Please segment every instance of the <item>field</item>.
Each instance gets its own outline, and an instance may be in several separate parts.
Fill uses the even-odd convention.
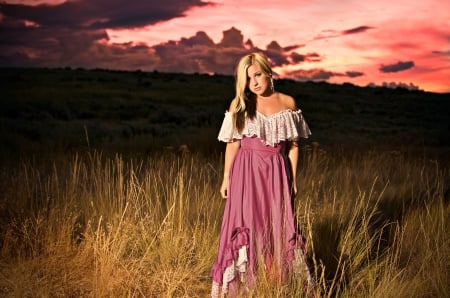
[[[216,141],[217,130],[232,94],[232,77],[214,76],[71,69],[3,69],[2,74],[1,127],[2,139],[0,178],[0,296],[9,297],[208,297],[211,283],[209,273],[217,250],[218,236],[224,203],[218,192],[222,173],[223,145]],[[314,295],[318,297],[448,297],[450,292],[450,220],[449,103],[448,95],[379,88],[361,88],[347,84],[340,86],[321,83],[299,83],[281,80],[276,82],[277,88],[295,96],[313,131],[312,138],[302,143],[298,179],[299,193],[295,199],[296,217],[307,241],[307,249],[316,283]],[[248,297],[303,297],[303,278],[294,278],[283,284],[274,283],[262,273]]]

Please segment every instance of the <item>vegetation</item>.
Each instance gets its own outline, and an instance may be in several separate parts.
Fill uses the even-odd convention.
[[[233,94],[232,77],[94,70],[48,69],[4,69],[0,71],[2,94],[0,116],[3,145],[1,149],[0,180],[0,295],[7,297],[207,297],[211,284],[209,273],[217,252],[218,238],[224,203],[218,192],[222,174],[223,148],[215,139],[223,114]],[[450,184],[448,96],[400,89],[362,88],[346,84],[340,86],[321,83],[300,83],[279,79],[276,87],[295,96],[313,131],[313,138],[302,143],[298,179],[299,193],[295,199],[296,216],[307,242],[308,257],[316,284],[313,295],[320,297],[448,297],[450,293],[450,203]],[[249,292],[248,297],[305,297],[304,280],[300,277],[279,285],[261,272],[256,287]]]
[[[66,69],[0,69],[0,84],[2,92],[0,115],[0,133],[5,144],[0,150],[0,156],[14,157],[23,155],[73,151],[89,148],[112,153],[132,154],[159,151],[164,147],[186,144],[194,151],[215,152],[223,150],[216,140],[218,129],[234,93],[233,78],[229,76],[192,74],[172,74],[153,72],[127,72],[100,70]],[[313,132],[313,140],[327,146],[363,147],[384,145],[395,146],[431,146],[448,147],[450,143],[449,133],[450,119],[447,114],[450,109],[449,94],[439,94],[401,89],[358,87],[348,84],[339,85],[309,82],[301,83],[289,80],[276,80],[275,87],[294,96]]]
[[[49,163],[25,162],[14,167],[2,168],[1,241],[0,292],[2,296],[26,297],[81,296],[110,297],[207,297],[211,283],[209,274],[217,249],[220,222],[224,203],[218,193],[221,176],[221,156],[179,155],[171,153],[150,156],[147,160],[125,160],[119,156],[108,158],[94,152],[86,155],[59,156]],[[448,281],[450,277],[449,187],[450,175],[449,168],[425,155],[420,158],[410,152],[376,152],[332,154],[321,147],[303,146],[299,185],[300,193],[296,199],[296,214],[307,241],[309,254],[316,281],[316,297],[447,297],[450,292]],[[292,279],[288,284],[275,284],[261,274],[258,284],[249,297],[303,297],[303,279]]]

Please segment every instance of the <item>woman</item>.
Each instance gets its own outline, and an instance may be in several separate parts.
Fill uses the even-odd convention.
[[[301,113],[292,97],[274,90],[271,67],[266,57],[260,53],[253,53],[242,57],[238,64],[236,75],[236,94],[226,114],[217,139],[227,142],[225,154],[223,181],[220,190],[222,197],[227,199],[221,229],[218,254],[211,272],[213,283],[211,296],[216,297],[229,293],[236,296],[241,284],[250,289],[254,285],[257,271],[263,269],[268,276],[280,281],[284,279],[288,273],[298,271],[299,264],[307,269],[303,261],[304,244],[303,239],[297,230],[293,213],[292,198],[297,193],[296,174],[299,154],[298,141],[300,137],[307,138],[311,133]]]

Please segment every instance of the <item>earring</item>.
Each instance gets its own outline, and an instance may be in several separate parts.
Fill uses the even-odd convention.
[[[271,87],[270,85],[270,87],[272,92],[274,92],[274,85],[273,78],[270,78]]]

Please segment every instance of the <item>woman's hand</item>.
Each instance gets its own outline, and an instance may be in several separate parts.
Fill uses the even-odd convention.
[[[297,193],[297,186],[296,181],[293,181],[292,188],[292,196],[295,197]]]
[[[220,192],[222,196],[222,198],[227,199],[228,197],[229,180],[227,176],[223,178],[222,184],[220,188]]]

